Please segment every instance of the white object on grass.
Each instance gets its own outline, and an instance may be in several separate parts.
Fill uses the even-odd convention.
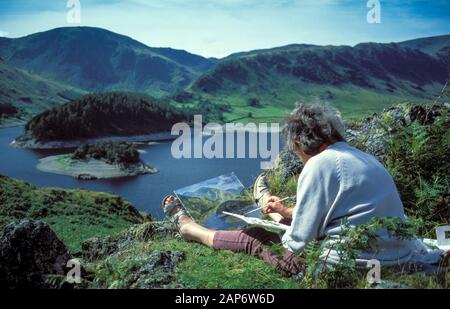
[[[272,221],[259,219],[259,218],[248,217],[241,215],[231,213],[227,212],[224,211],[223,214],[237,218],[247,223],[248,224],[262,227],[278,229],[279,230],[287,231],[289,228],[289,226],[284,224],[279,223]]]
[[[450,249],[450,245],[440,245],[437,240],[433,239],[423,239],[423,243],[424,243],[428,246],[439,248],[440,250],[449,251]]]

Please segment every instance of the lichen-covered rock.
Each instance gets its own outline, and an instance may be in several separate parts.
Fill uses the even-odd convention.
[[[83,258],[89,261],[100,259],[104,258],[113,253],[117,251],[119,247],[117,239],[111,236],[103,238],[94,237],[82,243],[82,254]]]
[[[49,282],[48,278],[52,276],[65,276],[67,271],[66,266],[67,262],[72,258],[65,246],[47,224],[28,220],[24,220],[17,224],[10,224],[5,227],[3,235],[0,239],[0,288],[50,288],[55,287]]]
[[[152,225],[154,230],[153,237],[154,239],[175,238],[179,238],[181,237],[174,223],[169,221],[161,221],[159,222],[152,222]]]
[[[154,251],[146,258],[141,260],[134,265],[132,269],[129,270],[125,276],[125,278],[114,284],[111,286],[113,289],[115,284],[118,287],[124,287],[136,289],[172,288],[182,288],[182,285],[176,283],[176,278],[175,276],[177,263],[184,259],[184,254],[180,252],[174,252],[168,251],[164,252],[158,251]]]
[[[93,238],[87,241],[82,244],[82,255],[85,262],[92,267],[95,274],[95,280],[91,283],[91,287],[96,288],[127,288],[142,289],[165,288],[183,288],[177,281],[176,275],[177,271],[177,263],[184,259],[184,253],[174,251],[160,251],[153,248],[153,244],[166,239],[172,239],[179,236],[174,224],[170,222],[154,222],[150,221],[142,224],[132,226],[130,229],[116,235],[103,238]]]
[[[297,155],[291,151],[287,150],[282,150],[275,162],[275,169],[279,174],[283,180],[286,180],[293,176],[300,174],[304,166],[303,162],[299,159]]]
[[[428,125],[433,124],[442,114],[450,112],[450,104],[444,104],[429,106],[402,104],[386,109],[381,114],[376,114],[350,126],[347,131],[347,140],[353,145],[375,156],[381,162],[385,163],[387,145],[386,144],[392,135],[400,129],[410,125],[416,120],[422,125]]]
[[[166,237],[174,237],[178,233],[174,225],[170,222],[150,222],[152,221],[139,224],[133,226],[129,229],[122,233],[102,238],[94,237],[82,243],[82,255],[84,259],[91,261],[101,259],[109,256],[128,246],[132,245],[137,241],[141,241],[145,242],[154,239],[160,239]]]
[[[435,122],[437,118],[441,116],[445,112],[450,112],[450,104],[443,104],[441,105],[434,105],[429,107],[425,106],[417,105],[411,107],[409,111],[409,118],[412,122],[416,120],[423,125],[429,125]]]

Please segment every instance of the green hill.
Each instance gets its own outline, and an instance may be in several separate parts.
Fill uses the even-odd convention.
[[[44,221],[50,225],[71,250],[75,251],[80,250],[82,241],[88,238],[104,236],[124,230],[134,224],[143,222],[143,217],[130,203],[117,196],[105,193],[97,193],[81,190],[66,190],[54,188],[41,189],[21,181],[16,180],[0,175],[0,229],[2,230],[5,225],[12,222],[17,222],[25,218]]]
[[[417,49],[423,52],[439,58],[445,62],[448,66],[450,63],[450,35],[443,35],[439,36],[424,38],[414,39],[399,43],[399,45],[403,47],[407,47],[413,49]]]
[[[111,32],[103,29],[87,27],[66,27],[43,32],[16,39],[0,39],[0,57],[10,64],[47,78],[58,80],[86,90],[93,91],[119,90],[145,92],[158,97],[188,85],[203,72],[213,65],[215,61],[179,50],[167,48],[151,48],[128,37]]]
[[[310,101],[316,98],[329,101],[342,111],[345,116],[354,118],[375,112],[397,103],[407,101],[420,103],[435,98],[442,88],[448,77],[447,61],[450,44],[450,36],[444,36],[390,44],[364,43],[353,47],[341,46],[291,45],[272,49],[236,54],[226,58],[194,82],[188,90],[193,98],[192,102],[204,98],[231,106],[232,110],[226,116],[226,121],[238,118],[256,119],[261,121],[280,120],[296,101],[303,100]]]
[[[33,138],[39,141],[66,140],[71,140],[85,138],[92,138],[113,135],[131,135],[153,133],[170,131],[173,124],[185,120],[186,116],[168,103],[148,96],[142,95],[112,92],[114,93],[93,94],[87,95],[65,105],[53,108],[36,116],[27,123],[25,128],[26,132],[22,138]]]
[[[61,84],[38,76],[16,68],[0,60],[0,124],[29,120],[32,116],[56,105],[62,104],[85,93],[78,89]]]

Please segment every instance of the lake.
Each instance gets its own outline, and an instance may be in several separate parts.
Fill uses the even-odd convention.
[[[164,215],[161,206],[161,201],[167,194],[171,194],[175,190],[211,178],[234,172],[245,186],[250,186],[261,171],[259,162],[267,160],[245,158],[241,159],[174,159],[171,153],[171,142],[167,142],[149,145],[140,145],[138,149],[142,150],[141,157],[146,163],[157,168],[159,173],[128,178],[88,181],[79,180],[66,176],[58,175],[39,171],[36,166],[39,159],[50,155],[62,154],[70,151],[66,150],[38,150],[18,149],[10,146],[11,141],[22,133],[23,127],[0,128],[0,174],[28,182],[39,187],[57,187],[69,189],[84,189],[101,192],[108,192],[118,195],[131,202],[138,210],[147,212],[157,219],[162,219]]]

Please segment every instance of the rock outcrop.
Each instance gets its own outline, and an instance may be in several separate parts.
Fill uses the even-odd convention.
[[[129,229],[121,233],[101,238],[96,237],[86,240],[82,245],[82,258],[88,261],[92,261],[102,259],[115,254],[122,250],[126,250],[127,247],[134,245],[137,241],[146,242],[151,240],[167,238],[172,238],[177,236],[177,230],[171,222],[150,222],[152,221],[139,224],[133,226]]]
[[[300,174],[304,166],[303,162],[301,161],[295,153],[289,150],[283,150],[279,155],[275,163],[275,170],[277,171],[284,181],[288,179],[293,176]]]
[[[116,235],[110,236],[103,238],[93,238],[86,241],[82,244],[82,254],[84,261],[95,265],[95,272],[99,274],[92,287],[109,288],[123,288],[142,289],[165,288],[182,288],[183,286],[177,282],[177,264],[185,258],[184,253],[177,251],[163,251],[151,248],[151,243],[157,240],[172,239],[178,235],[173,224],[169,222],[147,222],[142,224],[133,226],[128,230]],[[122,271],[114,275],[109,275],[119,269]],[[106,277],[101,275],[107,273]],[[115,280],[110,280],[112,276]]]
[[[52,276],[58,276],[65,278],[67,272],[66,265],[68,261],[72,259],[65,246],[47,224],[28,220],[24,220],[17,224],[11,223],[5,227],[3,235],[0,239],[0,288],[50,288],[54,287],[53,283],[48,279]]]
[[[417,105],[410,105],[404,104],[385,109],[382,113],[376,114],[361,121],[350,125],[347,131],[347,138],[350,143],[362,149],[375,156],[380,162],[385,162],[386,154],[386,143],[393,133],[404,127],[410,126],[415,120],[422,125],[430,125],[436,121],[442,115],[450,112],[450,104],[445,104],[429,106]]]
[[[147,256],[138,260],[138,261],[130,271],[128,271],[123,279],[112,284],[109,288],[121,288],[125,287],[133,289],[144,289],[167,288],[184,288],[181,284],[176,283],[175,271],[177,263],[181,261],[185,258],[184,253],[168,251],[163,252],[156,250]]]

